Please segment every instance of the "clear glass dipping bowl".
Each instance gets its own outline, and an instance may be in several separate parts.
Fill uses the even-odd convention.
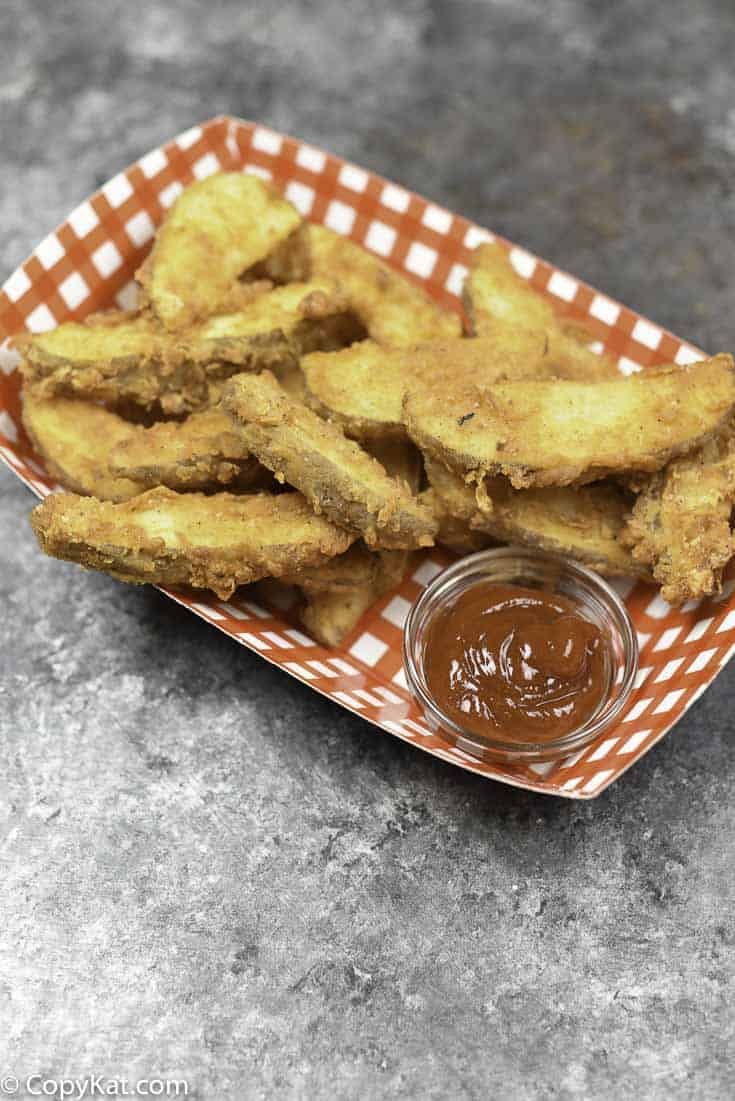
[[[435,732],[460,749],[478,758],[511,762],[549,760],[566,755],[592,742],[618,719],[631,693],[638,666],[638,646],[636,633],[624,604],[611,585],[593,571],[573,561],[526,547],[500,547],[464,557],[438,575],[427,587],[412,607],[405,623],[403,642],[403,660],[409,688],[423,709],[427,723]],[[581,726],[558,740],[540,742],[503,741],[489,726],[487,738],[465,729],[444,712],[430,691],[425,677],[424,658],[428,627],[437,612],[453,602],[466,590],[479,582],[519,585],[561,595],[572,601],[581,615],[596,625],[607,639],[610,660],[608,693],[594,714]]]

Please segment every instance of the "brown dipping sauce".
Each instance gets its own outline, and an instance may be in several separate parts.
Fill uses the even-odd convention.
[[[611,666],[608,641],[596,626],[582,617],[574,603],[567,598],[541,590],[482,581],[466,590],[452,605],[438,612],[428,627],[424,661],[427,686],[443,711],[457,724],[478,735],[519,742],[545,742],[557,739],[581,727],[596,711],[608,694]]]

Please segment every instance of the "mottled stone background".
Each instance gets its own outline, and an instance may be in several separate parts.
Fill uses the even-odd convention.
[[[2,869],[0,888],[0,1072],[177,1076],[200,1098],[729,1098],[733,1092],[733,837],[735,669],[727,671],[670,736],[597,802],[574,803],[520,793],[461,773],[375,732],[158,596],[39,557],[26,521],[32,497],[6,473],[0,473]],[[497,0],[493,2],[338,0],[278,4],[3,0],[0,10],[0,256],[5,274],[90,190],[150,147],[195,121],[226,111],[265,121],[384,173],[536,250],[709,350],[734,346],[735,14],[731,0]]]

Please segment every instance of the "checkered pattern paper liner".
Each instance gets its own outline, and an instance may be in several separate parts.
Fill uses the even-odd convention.
[[[421,285],[444,307],[460,311],[459,297],[472,248],[493,234],[373,173],[262,126],[224,117],[196,126],[144,156],[79,205],[7,280],[0,293],[0,457],[40,497],[56,487],[24,434],[20,419],[20,380],[8,338],[24,329],[38,332],[109,306],[129,307],[135,304],[134,272],[146,254],[156,228],[184,185],[220,170],[242,170],[271,180],[305,217],[351,238]],[[246,589],[226,603],[204,592],[195,598],[164,589],[168,595],[242,644],[376,726],[458,767],[527,789],[580,799],[597,796],[660,739],[693,703],[735,651],[735,582],[728,581],[721,596],[672,610],[652,587],[639,583],[618,583],[638,632],[642,653],[636,685],[621,721],[587,748],[559,761],[511,767],[476,760],[432,734],[408,693],[401,663],[402,626],[409,607],[429,580],[453,558],[447,551],[429,550],[399,588],[376,603],[338,649],[325,649],[289,622],[250,600]],[[583,322],[603,348],[615,355],[624,374],[663,362],[691,363],[702,356],[696,349],[585,284],[509,242],[503,242],[517,271],[551,299],[565,317]]]

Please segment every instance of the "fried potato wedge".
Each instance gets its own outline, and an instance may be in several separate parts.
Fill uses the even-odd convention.
[[[166,342],[152,322],[143,316],[117,311],[111,311],[90,316],[84,323],[68,322],[42,334],[22,333],[14,338],[13,345],[24,358],[20,368],[26,381],[41,385],[46,394],[75,394],[96,399],[114,398],[117,391],[111,388],[119,376],[123,381],[117,384],[125,389],[125,376],[131,372],[139,373],[151,364],[164,359]]]
[[[355,243],[324,227],[305,224],[258,269],[258,273],[280,282],[295,279],[332,279],[347,298],[351,309],[361,321],[370,337],[378,343],[390,346],[403,346],[435,338],[458,336],[462,330],[459,317],[443,310],[413,283],[381,262],[377,257]]]
[[[469,340],[457,338],[429,342],[405,349],[386,349],[374,341],[362,341],[336,352],[311,354],[300,361],[306,384],[306,401],[320,414],[338,422],[348,436],[365,441],[389,438],[406,439],[403,418],[403,402],[408,389],[441,382],[450,385],[473,384],[482,389],[502,380],[555,377],[555,370],[546,353],[546,340],[531,333],[517,334],[502,332],[493,336]]]
[[[373,584],[380,569],[381,554],[390,554],[402,552],[380,552],[372,551],[360,540],[343,553],[318,566],[305,568],[285,573],[281,579],[284,583],[296,586],[311,594],[318,594],[330,592],[344,593],[355,588]]]
[[[326,647],[338,646],[353,629],[374,601],[372,590],[368,586],[340,592],[323,592],[306,599],[299,612],[299,618],[311,636]]]
[[[317,412],[339,424],[347,435],[358,440],[370,440],[390,437],[405,438],[405,429],[402,420],[402,405],[406,386],[402,351],[387,349],[373,340],[366,340],[332,353],[316,353],[303,357],[300,364],[305,382],[305,401]]]
[[[131,430],[124,439],[113,445],[109,453],[109,467],[116,474],[132,479],[144,489],[162,485],[179,491],[209,489],[214,486],[232,484],[241,489],[264,487],[273,477],[244,447],[240,433],[234,429],[230,417],[217,407],[188,415],[183,421],[158,422],[149,427],[129,426]]]
[[[464,304],[470,320],[470,332],[476,336],[491,336],[503,330],[522,337],[524,333],[543,337],[546,341],[548,361],[554,365],[556,374],[563,378],[592,381],[616,376],[619,372],[613,358],[595,353],[587,346],[594,339],[578,325],[571,325],[560,320],[547,299],[533,289],[527,281],[517,274],[506,251],[497,243],[484,243],[473,251],[463,293]]]
[[[453,517],[467,524],[483,523],[493,508],[493,499],[484,483],[481,488],[465,481],[462,476],[448,468],[441,462],[425,454],[424,465],[427,479],[434,498],[434,507],[444,511],[446,515]],[[487,482],[491,487],[501,480],[497,478]]]
[[[374,578],[381,567],[380,562],[384,555],[388,562],[404,552],[371,552],[362,544],[357,544],[354,558],[351,550],[333,560],[335,568],[332,573],[337,587],[331,591],[320,587],[308,590],[280,579],[267,578],[254,583],[250,590],[255,600],[289,616],[296,615],[312,636],[327,647],[338,646],[353,631],[364,614],[383,593],[379,589],[373,590],[367,575]],[[342,584],[349,576],[363,575],[364,580],[357,586]],[[400,582],[402,575],[395,574],[388,588],[393,587]],[[317,567],[314,572],[321,573],[321,567]],[[407,558],[411,558],[413,552],[407,552]]]
[[[328,283],[294,283],[258,297],[236,314],[222,314],[173,336],[144,315],[100,314],[81,324],[71,321],[45,334],[20,336],[14,343],[24,358],[21,369],[26,379],[41,386],[43,393],[81,396],[113,404],[127,400],[147,408],[160,404],[166,414],[188,413],[209,403],[209,382],[227,377],[236,371],[295,368],[301,353],[317,348],[336,348],[355,334],[354,321],[344,310],[344,301]]]
[[[401,581],[408,569],[412,555],[410,551],[400,550],[371,551],[360,541],[343,554],[324,565],[303,571],[292,579],[304,595],[305,601],[300,610],[300,619],[313,636],[325,645],[337,645],[352,631],[366,610]],[[418,492],[422,471],[421,456],[411,443],[390,441],[370,446],[370,451],[390,475],[403,481],[412,493]]]
[[[317,510],[342,525],[360,533],[369,545],[383,548],[408,549],[432,544],[435,525],[431,515],[400,481],[390,478],[380,463],[347,438],[336,425],[322,420],[311,410],[288,396],[269,372],[257,376],[242,374],[230,381],[223,392],[222,405],[240,427],[245,447],[281,480],[300,490]]]
[[[128,399],[147,409],[159,404],[165,413],[178,414],[197,409],[208,403],[209,383],[238,371],[268,368],[277,370],[295,367],[301,354],[319,347],[333,349],[360,332],[333,287],[323,281],[282,287],[259,296],[239,312],[217,316],[178,334],[168,334],[146,315],[99,314],[84,323],[68,322],[44,334],[25,334],[14,342],[25,359],[21,369],[26,379],[41,386],[46,394],[76,395],[113,404]]]
[[[495,487],[492,513],[484,518],[483,529],[504,542],[518,542],[577,559],[605,575],[620,576],[650,576],[646,570],[637,565],[620,541],[621,529],[631,507],[623,494],[615,485],[600,483],[576,487],[566,487],[519,491],[505,483],[502,489]]]
[[[621,539],[631,549],[634,560],[649,566],[665,600],[675,605],[721,591],[723,569],[735,551],[731,520],[735,496],[735,440],[731,439],[710,442],[693,454],[670,462],[665,469],[653,475],[642,488]]]
[[[472,554],[494,544],[498,541],[483,532],[470,527],[469,519],[455,514],[451,511],[449,506],[433,487],[431,485],[420,494],[421,498],[433,512],[439,526],[435,541],[460,555]]]
[[[624,492],[614,484],[604,483],[575,487],[516,490],[503,478],[495,478],[485,486],[488,502],[479,507],[473,487],[438,463],[429,461],[426,468],[430,483],[442,509],[468,528],[468,533],[480,533],[503,542],[525,544],[577,559],[606,575],[649,576],[648,571],[635,561],[621,541],[621,534],[630,510],[630,504]]]
[[[302,585],[306,600],[300,612],[301,621],[313,637],[326,646],[337,646],[352,632],[364,614],[380,598],[400,583],[408,567],[411,552],[395,551],[382,551],[370,556],[379,559],[373,580],[342,590],[335,588],[330,590],[310,591]]]
[[[228,598],[237,586],[265,576],[278,577],[286,571],[317,564],[345,551],[355,537],[331,524],[326,518],[317,516],[299,493],[238,495],[179,494],[161,486],[120,505],[70,494],[49,495],[31,514],[31,523],[44,553],[106,572],[117,579],[134,583],[184,585],[213,590],[220,598]]]
[[[211,407],[189,415],[182,421],[160,421],[148,427],[136,427],[120,445],[113,446],[110,452],[110,467],[115,473],[136,479],[147,489],[160,484],[180,491],[212,488],[230,484],[239,490],[265,488],[272,483],[274,475],[244,448],[240,431],[234,428],[230,416],[218,405],[226,380],[210,383]],[[301,401],[304,391],[304,381],[299,366],[293,365],[279,374],[279,383],[293,399]]]
[[[168,330],[182,329],[217,312],[240,274],[262,260],[296,229],[301,220],[299,212],[261,179],[242,173],[221,173],[196,182],[185,189],[175,202],[158,232],[151,252],[137,274],[143,289],[143,301]]]
[[[441,309],[425,293],[404,277],[385,265],[373,255],[358,245],[324,227],[309,226],[310,279],[333,278],[347,297],[351,307],[363,323],[369,335],[378,342],[389,345],[409,345],[419,341],[460,335],[461,325],[459,317]]]
[[[261,354],[271,346],[277,349],[277,363],[284,359],[289,363],[315,348],[325,347],[329,350],[340,346],[342,332],[348,340],[359,330],[349,315],[346,299],[326,280],[286,285],[261,295],[246,307],[235,313],[218,315],[174,337],[169,336],[169,346],[178,347],[181,358],[202,363],[221,361],[251,369],[259,369],[270,366]]]
[[[731,355],[720,355],[685,368],[673,366],[651,369],[639,375],[594,383],[578,383],[567,380],[500,382],[484,393],[472,386],[453,391],[439,381],[432,387],[410,389],[403,404],[408,433],[423,452],[479,482],[487,475],[505,474],[516,488],[582,483],[597,480],[611,473],[636,471],[653,472],[663,467],[669,459],[692,450],[723,430],[735,403],[735,371]]]
[[[103,500],[124,501],[142,492],[145,486],[136,480],[113,471],[109,462],[109,447],[128,439],[136,431],[136,426],[98,405],[56,397],[43,398],[31,387],[26,387],[23,396],[23,423],[35,448],[44,459],[49,473],[66,488],[79,494],[92,495]]]

